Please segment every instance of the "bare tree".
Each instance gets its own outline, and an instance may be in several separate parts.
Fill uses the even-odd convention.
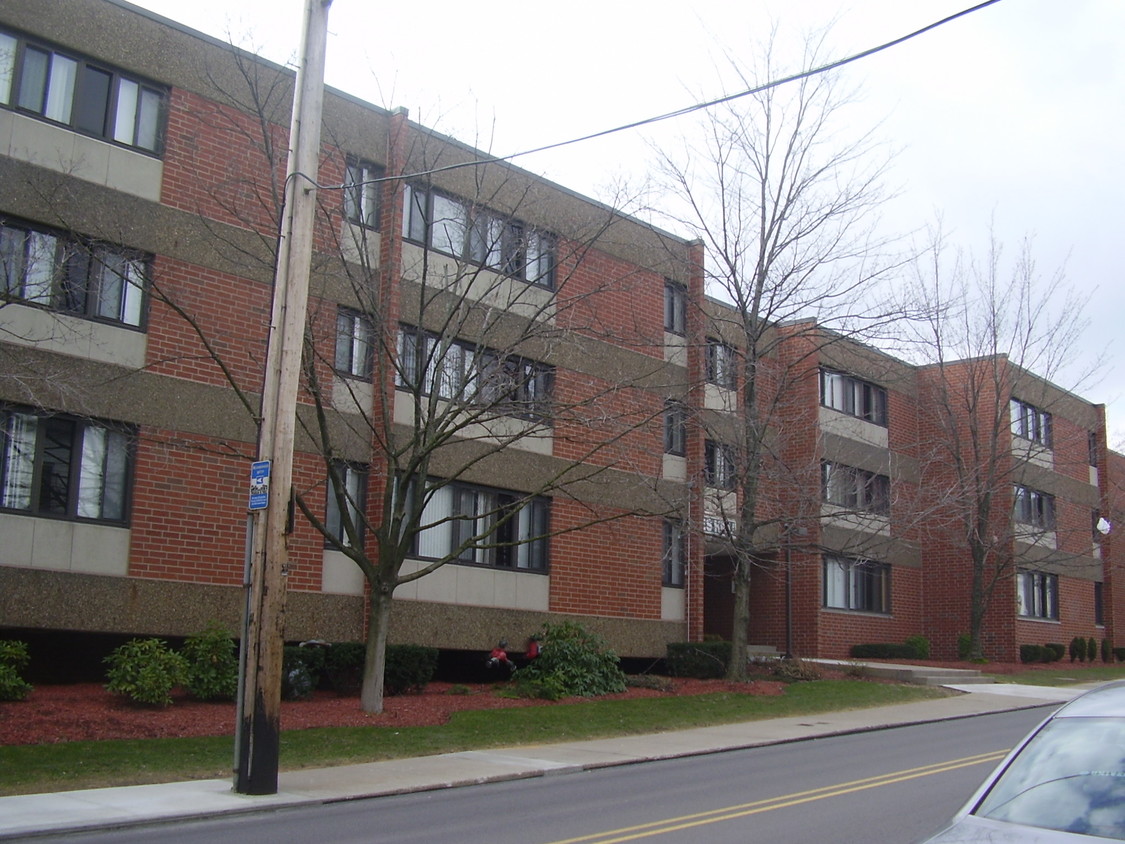
[[[851,137],[844,122],[853,98],[834,76],[820,73],[781,87],[765,87],[709,112],[703,124],[703,139],[677,153],[661,153],[664,185],[686,209],[674,219],[705,243],[708,292],[729,306],[712,315],[714,338],[698,338],[708,382],[726,382],[726,404],[711,402],[723,413],[701,413],[697,422],[710,442],[706,531],[717,536],[731,562],[734,600],[732,656],[728,676],[743,679],[746,674],[751,577],[765,560],[791,541],[795,524],[819,517],[819,460],[795,458],[788,441],[803,413],[806,430],[816,429],[795,387],[816,378],[819,350],[862,329],[871,330],[894,315],[869,305],[872,290],[890,269],[886,241],[873,236],[874,217],[885,195],[882,184],[887,158],[869,132]],[[746,90],[779,77],[776,33],[761,49],[761,60],[752,72],[733,65]],[[805,41],[804,67],[817,67],[823,40],[813,37]]]
[[[926,514],[927,534],[933,548],[947,547],[968,564],[970,586],[966,611],[971,658],[984,657],[984,638],[990,606],[1001,584],[1009,583],[1020,564],[1073,571],[1093,564],[1090,526],[1086,518],[1071,523],[1055,517],[1054,496],[1043,492],[1045,470],[1081,477],[1098,452],[1097,433],[1105,425],[1091,406],[1051,383],[1062,377],[1084,329],[1083,300],[1069,291],[1062,270],[1042,275],[1035,265],[1030,240],[1024,240],[1010,261],[993,233],[982,256],[953,251],[938,229],[914,279],[914,294],[929,319],[917,325],[918,357],[923,361],[921,410],[929,419],[928,433],[920,437],[921,497],[915,509]],[[1095,487],[1087,504],[1091,511],[1099,507]]]

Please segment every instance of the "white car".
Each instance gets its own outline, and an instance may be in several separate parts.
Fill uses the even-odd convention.
[[[1058,709],[1019,744],[945,828],[923,844],[952,844],[970,842],[981,844],[1071,842],[1075,844],[1125,840],[1125,681],[1117,681],[1091,690]]]

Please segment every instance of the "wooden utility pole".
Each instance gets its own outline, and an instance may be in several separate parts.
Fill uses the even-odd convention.
[[[241,657],[242,664],[236,733],[235,792],[254,795],[276,794],[278,786],[281,684],[288,549],[286,540],[291,529],[292,472],[297,397],[305,327],[315,218],[328,12],[332,0],[306,0],[300,59],[296,75],[282,221],[274,283],[272,314],[263,392],[257,466],[268,466],[268,504],[253,514],[249,579]]]

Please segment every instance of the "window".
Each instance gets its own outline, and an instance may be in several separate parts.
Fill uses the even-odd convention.
[[[27,41],[10,33],[0,32],[0,105],[27,112],[95,137],[152,152],[158,152],[166,93],[161,87],[125,75],[113,68]]]
[[[663,419],[664,453],[681,456],[686,453],[686,408],[682,402],[670,399],[665,402]]]
[[[1051,414],[1013,397],[1010,402],[1011,430],[1014,435],[1036,443],[1046,448],[1052,448],[1052,421]]]
[[[1105,624],[1104,613],[1104,584],[1101,582],[1094,582],[1094,606],[1095,624],[1101,626]]]
[[[350,522],[354,535],[362,546],[363,530],[363,509],[366,492],[368,470],[366,466],[335,462],[329,474],[328,483],[325,526],[331,536],[347,547],[351,547],[353,543],[348,530],[348,522]],[[337,491],[339,487],[344,499],[345,509],[341,511]],[[342,517],[342,513],[347,513],[347,521]]]
[[[337,319],[335,357],[335,369],[342,374],[367,379],[371,378],[373,365],[374,327],[370,318],[360,312],[345,308],[339,308]]]
[[[824,607],[831,608],[879,613],[890,613],[890,566],[882,563],[825,555],[824,560]]]
[[[821,405],[882,426],[887,426],[887,398],[885,389],[842,373],[822,368],[820,374]]]
[[[733,490],[735,485],[735,464],[732,450],[729,446],[709,440],[705,442],[705,460],[704,473],[706,486],[726,490]]]
[[[686,306],[687,292],[684,286],[670,280],[665,280],[664,295],[664,331],[683,336],[686,332]]]
[[[685,578],[686,545],[685,540],[685,533],[681,522],[673,520],[665,520],[663,524],[663,546],[662,563],[663,567],[662,584],[668,587],[683,587]]]
[[[407,185],[404,192],[403,237],[438,251],[549,289],[554,286],[556,242],[554,236],[460,199],[418,186]]]
[[[123,523],[126,518],[126,495],[131,466],[131,430],[60,415],[46,415],[23,410],[2,409],[0,416],[0,508],[36,515]]]
[[[147,260],[135,253],[111,245],[83,242],[73,237],[4,220],[0,225],[0,301],[16,300],[86,317],[139,326],[142,319]]]
[[[822,464],[822,497],[826,503],[853,510],[859,510],[884,515],[890,515],[890,480],[887,476],[825,460]]]
[[[1020,571],[1016,573],[1017,583],[1018,612],[1021,617],[1058,620],[1058,580],[1057,575],[1028,571]]]
[[[1042,531],[1051,531],[1055,529],[1055,496],[1017,484],[1014,489],[1014,520],[1018,523],[1030,526]]]
[[[380,200],[381,194],[381,184],[378,180],[384,178],[384,168],[367,161],[349,159],[346,166],[344,199],[345,205],[345,216],[354,223],[373,229],[379,229],[381,208]]]
[[[454,482],[432,488],[420,522],[424,527],[415,538],[413,553],[420,557],[438,559],[452,556],[456,562],[499,568],[546,571],[548,565],[549,505],[546,498],[524,496],[519,493]]]
[[[727,389],[734,389],[736,385],[736,368],[735,364],[736,356],[735,350],[730,346],[715,338],[708,338],[706,352],[706,378],[708,382]]]
[[[436,395],[442,399],[490,408],[501,414],[539,421],[550,419],[554,370],[550,366],[514,356],[506,355],[460,341],[450,341],[412,327],[404,326],[400,329],[398,384],[400,388],[416,390],[422,395]]]
[[[1088,461],[1090,466],[1097,467],[1099,450],[1098,445],[1098,438],[1096,432],[1088,432]]]

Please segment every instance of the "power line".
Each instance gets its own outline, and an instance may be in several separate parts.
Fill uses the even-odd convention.
[[[1002,1],[987,0],[974,6],[953,14],[895,39],[838,60],[768,82],[756,87],[707,101],[693,104],[673,111],[570,139],[503,156],[487,157],[433,168],[399,176],[393,176],[336,186],[327,186],[327,189],[340,189],[395,180],[416,178],[484,164],[494,164],[599,138],[683,116],[750,96],[787,84],[831,71],[884,51],[961,18]]]

